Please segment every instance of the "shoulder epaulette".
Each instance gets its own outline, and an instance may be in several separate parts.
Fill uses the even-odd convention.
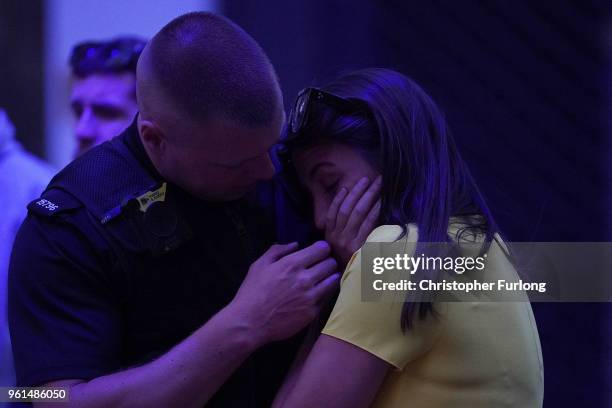
[[[46,191],[38,198],[30,202],[27,207],[29,211],[40,216],[53,216],[63,212],[81,207],[82,203],[68,193],[58,189],[51,189]]]

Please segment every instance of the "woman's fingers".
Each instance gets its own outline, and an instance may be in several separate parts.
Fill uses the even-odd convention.
[[[357,233],[372,209],[379,197],[382,184],[382,177],[378,176],[370,185],[367,190],[363,193],[354,207],[350,215],[345,228],[346,233],[352,235]]]
[[[380,214],[381,204],[380,198],[378,199],[374,205],[370,210],[367,215],[364,221],[361,225],[357,234],[358,239],[363,243],[376,226]]]
[[[336,225],[338,210],[340,206],[347,194],[348,190],[343,186],[336,195],[333,200],[327,212],[326,223],[326,230],[330,231],[334,229]]]
[[[376,225],[380,209],[379,199],[382,186],[382,177],[378,176],[371,184],[365,176],[357,182],[350,191],[345,189],[337,194],[330,205],[327,215],[325,237],[333,249],[337,257],[344,262],[362,245],[368,235]]]
[[[360,179],[351,190],[340,206],[336,220],[335,230],[341,231],[345,229],[346,225],[351,214],[355,206],[361,197],[367,189],[370,182],[368,178],[364,177],[365,178]]]

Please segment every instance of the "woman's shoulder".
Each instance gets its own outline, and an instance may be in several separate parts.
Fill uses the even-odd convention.
[[[476,215],[472,216],[454,216],[449,219],[448,234],[451,239],[457,242],[469,242],[476,243],[484,241],[487,236],[478,228],[474,228],[474,225],[478,225],[482,220],[481,216]],[[382,225],[373,230],[367,238],[365,242],[394,242],[401,239],[410,242],[417,242],[419,235],[419,229],[417,225],[413,223],[409,223],[404,228],[399,225]]]
[[[373,230],[366,239],[366,242],[394,242],[403,237],[409,241],[418,241],[418,229],[416,225],[412,224],[407,224],[405,229],[398,225],[382,225]]]

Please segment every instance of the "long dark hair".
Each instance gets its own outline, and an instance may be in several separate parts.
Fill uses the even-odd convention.
[[[356,148],[382,175],[380,224],[396,224],[403,228],[402,238],[406,233],[408,224],[412,223],[418,226],[419,243],[442,243],[452,241],[448,234],[450,217],[464,217],[456,239],[461,239],[461,235],[467,232],[484,236],[484,247],[488,247],[494,235],[498,230],[484,199],[458,150],[443,114],[434,102],[420,86],[404,75],[390,69],[370,68],[344,74],[320,89],[351,100],[357,100],[366,105],[368,111],[351,114],[342,114],[329,107],[317,106],[309,116],[308,125],[300,136],[286,146],[290,150],[307,148],[319,143],[331,140]],[[422,319],[431,313],[435,313],[431,299],[408,298],[403,306],[401,320],[402,330],[411,328],[416,314]]]

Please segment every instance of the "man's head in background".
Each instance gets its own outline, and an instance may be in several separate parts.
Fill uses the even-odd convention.
[[[224,17],[204,12],[194,12],[176,18],[160,30],[146,46],[138,63],[137,88],[139,109],[138,126],[140,136],[147,153],[162,176],[195,196],[212,201],[226,201],[240,198],[252,189],[258,181],[271,178],[275,172],[269,154],[270,148],[278,141],[284,119],[282,96],[278,79],[269,59],[253,38],[238,26]]]
[[[138,109],[136,101],[135,76],[137,61],[146,43],[143,39],[131,37],[120,37],[109,41],[79,43],[73,48],[70,59],[70,64],[73,78],[71,94],[71,107],[75,120],[75,133],[77,144],[77,155],[117,135],[130,124]]]

